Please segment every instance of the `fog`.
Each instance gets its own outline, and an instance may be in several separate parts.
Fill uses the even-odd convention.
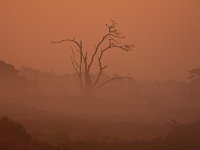
[[[0,2],[0,16],[1,20],[0,27],[0,100],[0,149],[5,150],[123,150],[172,150],[195,150],[200,149],[200,116],[200,65],[199,52],[200,28],[199,10],[200,0],[174,0],[162,1],[157,0],[147,1],[126,0],[94,1],[89,0],[81,1],[66,1],[62,0],[54,1],[20,0],[16,1],[4,0]]]
[[[29,68],[24,67],[18,70],[12,65],[5,62],[1,61],[0,65],[1,77],[1,91],[1,107],[0,112],[2,116],[6,115],[15,120],[22,122],[29,132],[33,135],[42,139],[49,141],[58,133],[63,132],[71,139],[75,140],[79,139],[84,140],[92,139],[101,140],[115,139],[130,140],[138,139],[147,140],[166,135],[169,129],[169,124],[173,121],[183,124],[193,122],[199,120],[199,109],[200,105],[198,100],[200,96],[199,85],[199,76],[194,76],[189,82],[179,81],[146,81],[140,82],[133,79],[131,80],[126,79],[113,82],[107,85],[89,97],[83,97],[81,92],[77,84],[77,78],[76,74],[67,74],[60,77],[53,72],[43,72]],[[109,78],[108,76],[104,75],[104,78]]]

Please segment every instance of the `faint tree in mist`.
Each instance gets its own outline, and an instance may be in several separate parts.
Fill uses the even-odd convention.
[[[189,77],[191,80],[199,80],[200,78],[200,68],[196,68],[194,69],[189,71],[190,74]]]
[[[121,41],[126,37],[116,29],[117,24],[113,19],[111,25],[106,24],[107,30],[107,32],[97,44],[94,49],[90,57],[88,56],[88,52],[83,49],[83,43],[81,40],[79,41],[74,38],[72,39],[66,39],[59,41],[54,41],[51,43],[55,43],[70,42],[76,45],[76,49],[75,51],[72,47],[71,49],[72,51],[72,55],[71,60],[73,68],[78,76],[79,78],[80,84],[80,88],[84,95],[90,95],[96,90],[113,81],[121,79],[130,79],[130,77],[126,76],[115,76],[107,80],[100,83],[100,79],[103,74],[103,73],[108,67],[108,65],[104,65],[102,61],[103,58],[105,53],[113,48],[116,48],[122,51],[128,52],[131,51],[134,46],[132,45],[125,44],[125,43]],[[91,69],[94,66],[99,70],[94,80],[92,77]],[[96,66],[95,65],[94,61],[96,60],[98,65]]]

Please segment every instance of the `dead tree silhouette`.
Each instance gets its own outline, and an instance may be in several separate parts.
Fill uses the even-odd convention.
[[[132,45],[124,44],[124,42],[122,42],[122,39],[125,39],[125,36],[116,29],[117,24],[114,20],[110,20],[112,21],[111,25],[106,24],[107,30],[108,30],[107,34],[105,34],[95,47],[93,52],[90,58],[88,56],[88,52],[83,49],[83,43],[81,40],[79,41],[74,38],[72,39],[66,39],[59,41],[55,41],[51,42],[56,44],[66,42],[71,42],[76,45],[77,48],[76,51],[72,48],[71,47],[72,53],[72,55],[71,60],[73,68],[78,76],[79,78],[80,84],[80,88],[84,95],[90,95],[96,90],[113,81],[121,79],[132,79],[128,76],[121,76],[113,77],[101,83],[99,83],[101,77],[105,69],[107,69],[108,65],[103,65],[102,61],[103,55],[104,57],[105,52],[114,48],[120,49],[121,50],[127,52],[131,51],[134,46]],[[98,70],[99,70],[95,78],[95,79],[92,80],[92,76],[91,69],[94,64],[94,60],[98,61]],[[77,53],[76,55],[75,52]]]

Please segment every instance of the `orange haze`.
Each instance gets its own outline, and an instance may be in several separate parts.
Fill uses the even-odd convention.
[[[137,79],[156,79],[160,80],[167,79],[186,79],[188,71],[196,67],[200,67],[200,1],[198,0],[103,0],[99,1],[91,0],[28,0],[0,0],[0,59],[16,65],[18,68],[22,66],[28,66],[46,71],[52,70],[60,74],[72,72],[70,57],[69,44],[54,45],[50,44],[52,40],[60,40],[69,37],[75,37],[78,39],[83,39],[89,51],[105,32],[105,23],[109,23],[109,20],[113,18],[119,23],[119,28],[126,36],[128,42],[135,44],[134,53],[124,54],[118,51],[115,53],[108,53],[105,60],[109,65],[110,73],[120,73],[125,74],[129,73]]]

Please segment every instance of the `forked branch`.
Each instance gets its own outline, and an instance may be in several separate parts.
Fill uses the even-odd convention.
[[[100,88],[113,81],[117,80],[126,79],[130,79],[131,81],[132,78],[127,76],[125,77],[114,77],[102,83],[96,87],[95,86],[95,90],[99,89]]]
[[[105,35],[101,41],[99,43],[95,49],[95,53],[94,51],[91,62],[89,66],[89,68],[90,68],[93,62],[98,50],[106,39],[108,40],[109,44],[107,47],[103,48],[101,48],[100,54],[98,58],[98,63],[99,71],[93,85],[93,87],[97,86],[98,81],[99,83],[100,77],[101,77],[103,72],[108,66],[109,65],[102,65],[102,59],[104,55],[105,52],[113,48],[117,48],[124,51],[128,51],[127,52],[132,50],[133,45],[131,45],[123,44],[121,40],[118,39],[125,38],[121,33],[117,31],[116,26],[117,24],[113,21],[112,20],[112,25],[106,25],[108,29],[109,33]]]
[[[77,58],[73,48],[71,48],[72,52],[71,62],[73,67],[73,68],[78,76],[80,81],[80,87],[83,88],[83,63],[84,65],[87,58],[85,57],[87,57],[86,54],[84,55],[82,43],[82,41],[79,41],[79,42],[73,38],[74,39],[67,39],[59,41],[52,41],[53,44],[57,44],[65,42],[71,42],[76,45],[78,49],[77,50],[79,57],[80,58]]]

